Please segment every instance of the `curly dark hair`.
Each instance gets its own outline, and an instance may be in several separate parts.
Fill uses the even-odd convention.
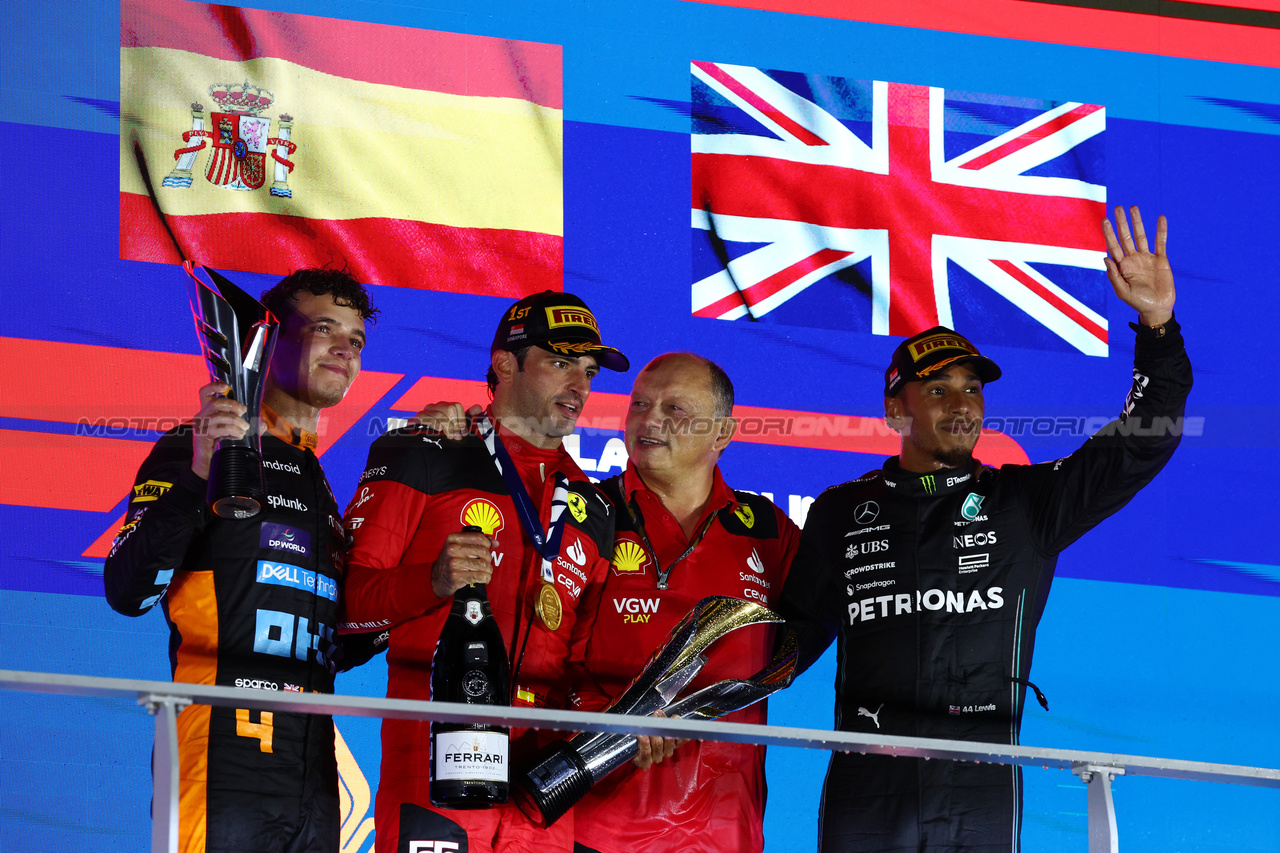
[[[375,323],[381,312],[372,303],[365,286],[344,270],[312,268],[303,268],[292,273],[262,294],[260,300],[265,307],[278,317],[282,318],[292,311],[292,304],[298,291],[307,291],[317,296],[331,295],[337,305],[354,308],[367,323]]]

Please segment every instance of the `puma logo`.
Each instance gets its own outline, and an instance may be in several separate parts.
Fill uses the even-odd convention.
[[[434,444],[438,449],[443,449],[441,439],[437,438],[432,438],[423,436],[422,440],[426,443]]]
[[[884,707],[884,703],[881,704],[874,713],[868,711],[865,707],[859,706],[857,713],[858,716],[865,716],[871,719],[875,724],[878,730],[880,727],[878,716],[880,712]]]

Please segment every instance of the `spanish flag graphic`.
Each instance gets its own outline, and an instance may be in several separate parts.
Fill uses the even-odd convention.
[[[215,268],[283,275],[302,266],[344,267],[364,283],[513,297],[563,286],[563,245],[561,50],[559,46],[168,0],[122,0],[120,254],[127,259],[178,264],[183,256]]]

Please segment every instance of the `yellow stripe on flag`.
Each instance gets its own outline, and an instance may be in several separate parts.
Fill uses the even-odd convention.
[[[421,221],[453,226],[563,234],[562,151],[562,111],[511,98],[471,97],[369,83],[333,76],[276,58],[229,62],[185,51],[161,48],[122,49],[121,192],[147,194],[132,151],[135,138],[140,144],[163,211],[168,215],[260,212],[333,220],[380,217]],[[291,115],[294,171],[287,176],[292,198],[273,197],[266,190],[236,191],[210,184],[205,177],[213,144],[209,139],[193,165],[191,187],[163,187],[163,180],[175,166],[174,152],[200,141],[182,142],[182,132],[192,130],[192,102],[202,104],[205,130],[212,130],[212,112],[228,112],[209,98],[209,85],[247,82],[272,92],[276,99],[262,115],[271,119],[270,136],[278,136],[280,114]],[[273,163],[267,160],[268,186]]]

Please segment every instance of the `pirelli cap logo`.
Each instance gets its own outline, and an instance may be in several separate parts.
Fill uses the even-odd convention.
[[[166,493],[172,487],[171,483],[152,480],[148,480],[133,487],[132,498],[132,503],[138,503],[154,501]]]
[[[970,355],[977,356],[978,352],[967,340],[954,334],[940,333],[922,338],[909,344],[908,349],[914,362],[918,362],[931,353],[941,349],[960,350]]]
[[[569,326],[584,326],[593,330],[598,338],[599,334],[598,324],[589,310],[571,306],[545,307],[549,330]]]

